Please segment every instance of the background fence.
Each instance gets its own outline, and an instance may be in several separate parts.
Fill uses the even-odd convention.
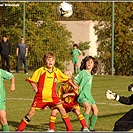
[[[69,18],[65,18],[61,17],[57,14],[56,9],[57,5],[61,2],[1,2],[0,5],[1,5],[0,12],[1,19],[0,20],[0,26],[2,27],[0,30],[0,35],[1,37],[6,34],[7,35],[9,40],[12,44],[11,68],[11,69],[15,69],[16,65],[16,46],[20,41],[21,36],[25,37],[26,41],[26,42],[29,46],[29,51],[27,59],[28,67],[31,71],[43,65],[42,57],[45,52],[49,51],[53,51],[59,58],[59,60],[57,60],[57,65],[61,68],[63,68],[63,63],[65,58],[68,63],[71,59],[71,58],[69,54],[71,49],[69,46],[74,43],[71,39],[71,33],[60,31],[63,29],[59,28],[59,25],[53,24],[52,25],[53,21],[70,21],[74,20],[76,21],[81,20],[85,20],[88,18],[85,18],[83,14],[81,19],[81,17],[78,12],[77,14],[75,11],[75,16]],[[64,40],[58,42],[55,40],[52,41],[55,41],[54,46],[50,41],[53,39],[49,36],[55,34],[54,38],[56,38],[62,34],[63,34]],[[75,4],[74,8],[78,8],[81,12],[82,15],[82,10],[85,10],[84,7],[80,7],[80,9],[77,3],[73,2],[73,4]],[[63,58],[63,52],[60,52],[63,48],[66,53],[67,57]],[[53,31],[51,30],[58,30],[60,33],[49,33]],[[89,3],[85,2],[86,8]],[[49,22],[44,25],[44,23],[45,21]],[[65,42],[65,37],[68,41]],[[62,48],[59,46],[62,45]],[[67,38],[67,34],[69,34],[68,36]],[[60,65],[58,64],[62,64],[62,66]],[[43,30],[41,29],[46,28]],[[59,51],[57,50],[62,49]],[[61,55],[57,54],[60,53]],[[86,10],[87,12],[87,7]],[[53,27],[51,26],[54,25]],[[63,28],[66,30],[64,27]],[[66,45],[64,44],[67,43]]]
[[[70,53],[74,40],[72,40],[72,35],[71,31],[66,28],[66,26],[62,25],[58,21],[87,21],[91,20],[99,23],[94,27],[98,45],[97,52],[97,56],[101,63],[105,71],[109,74],[113,73],[117,75],[132,75],[133,67],[132,68],[133,56],[133,40],[132,42],[133,34],[133,29],[132,31],[133,23],[132,24],[133,16],[133,2],[80,2],[70,2],[73,6],[73,14],[70,18],[59,17],[56,10],[57,6],[60,2],[5,2],[0,2],[0,38],[4,34],[8,35],[9,39],[13,46],[13,52],[11,64],[12,69],[14,69],[16,65],[16,56],[15,54],[16,46],[20,41],[21,36],[25,36],[26,42],[29,46],[28,63],[28,69],[34,70],[39,67],[43,65],[42,57],[47,51],[51,51],[56,55],[57,59],[56,64],[59,68],[64,69],[64,62],[70,62],[71,58]],[[86,48],[86,44],[90,44],[83,41],[81,47],[83,51],[89,48]],[[78,29],[77,32],[81,32]],[[112,44],[114,40],[114,46]]]

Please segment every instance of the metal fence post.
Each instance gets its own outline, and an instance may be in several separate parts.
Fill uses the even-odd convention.
[[[114,0],[112,3],[112,77],[114,74]]]
[[[25,39],[25,28],[26,30],[25,25],[25,2],[23,2],[23,36]]]

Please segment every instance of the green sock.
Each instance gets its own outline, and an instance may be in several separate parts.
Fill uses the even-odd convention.
[[[83,115],[85,119],[86,123],[86,125],[88,125],[89,119],[89,114],[84,113]]]
[[[6,125],[2,125],[2,131],[9,131],[9,127],[7,123]]]
[[[77,74],[80,70],[79,67],[78,69],[77,67]]]
[[[98,116],[95,116],[93,113],[90,119],[90,124],[89,128],[90,130],[94,130],[95,125],[98,118]]]

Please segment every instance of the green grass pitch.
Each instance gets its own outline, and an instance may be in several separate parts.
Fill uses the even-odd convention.
[[[96,131],[112,131],[114,123],[118,119],[123,115],[129,110],[132,108],[132,104],[131,106],[125,105],[123,105],[115,101],[111,101],[106,99],[105,95],[106,89],[110,89],[120,95],[128,96],[132,94],[132,92],[128,92],[127,90],[127,86],[132,83],[132,79],[133,77],[129,76],[101,76],[95,75],[93,79],[92,92],[93,95],[98,107],[99,111],[98,119],[95,128]],[[10,131],[15,131],[18,125],[22,118],[26,115],[29,110],[31,104],[35,94],[30,84],[24,80],[28,77],[33,73],[31,71],[28,76],[22,73],[18,74],[14,73],[16,82],[16,89],[14,92],[10,92],[9,88],[10,82],[11,81],[5,80],[4,83],[5,83],[6,97],[7,97],[6,104],[7,119],[9,124],[9,127]],[[46,132],[49,127],[49,117],[51,112],[50,109],[46,109],[48,110],[43,110],[37,111],[35,115],[32,117],[31,121],[27,126],[24,131],[42,131]],[[76,115],[71,112],[67,114],[69,114],[71,122],[73,127],[73,131],[80,131],[81,127],[81,126],[76,116]],[[62,120],[60,114],[59,115],[58,113],[57,118],[55,125],[55,131],[66,131],[65,125]],[[81,109],[82,114],[84,110],[83,108],[82,108]]]

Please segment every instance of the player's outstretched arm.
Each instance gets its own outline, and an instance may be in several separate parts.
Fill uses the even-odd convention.
[[[107,90],[106,93],[106,98],[110,100],[114,100],[118,101],[123,104],[129,105],[133,104],[133,94],[127,97],[123,96],[121,96],[115,93],[110,90]]]
[[[76,93],[65,93],[64,95],[63,93],[63,98],[65,98],[69,96],[73,96],[74,98],[75,94]]]
[[[106,98],[110,100],[114,100],[118,101],[120,97],[120,96],[110,90],[107,90],[106,93]]]
[[[68,82],[72,85],[74,89],[79,89],[79,87],[74,81],[70,80]]]

